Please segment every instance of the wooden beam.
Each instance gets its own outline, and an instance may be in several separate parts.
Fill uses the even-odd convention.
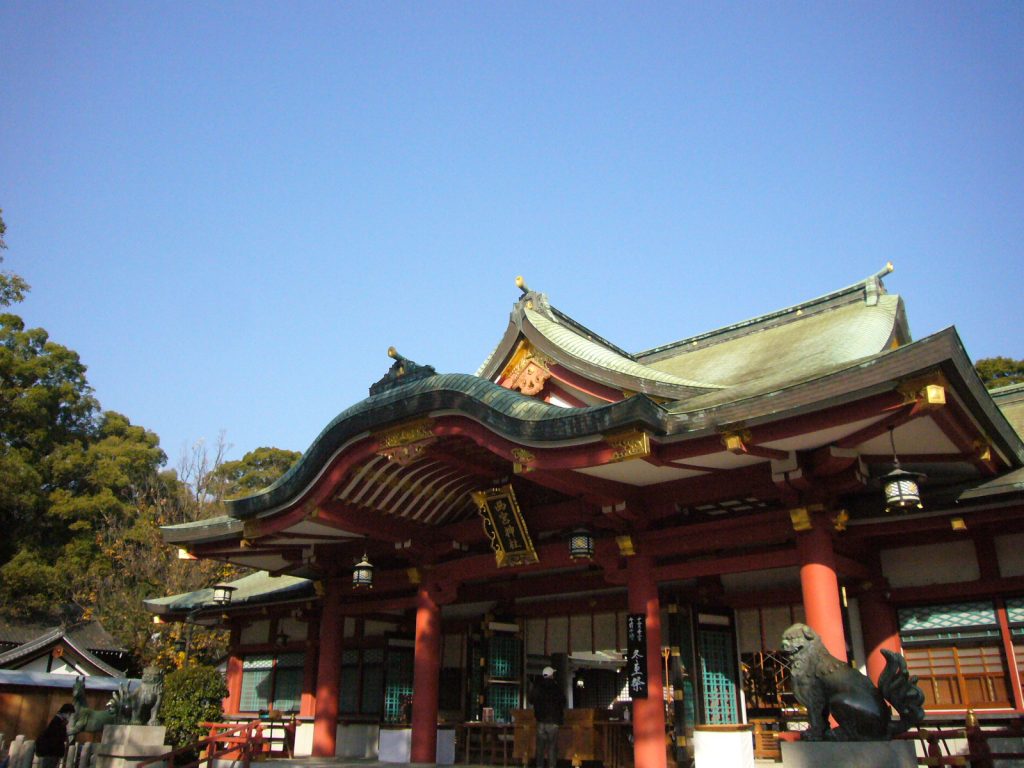
[[[800,564],[796,548],[788,547],[769,551],[691,561],[671,565],[659,566],[654,569],[656,580],[660,583],[671,581],[697,578],[703,576],[711,576],[796,566]]]

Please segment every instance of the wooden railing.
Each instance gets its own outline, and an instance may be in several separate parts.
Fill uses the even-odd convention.
[[[996,738],[1024,738],[1024,731],[1019,727],[985,730],[976,725],[969,725],[962,728],[942,730],[934,730],[923,728],[897,736],[899,740],[919,741],[923,742],[925,756],[918,756],[917,761],[919,766],[963,766],[971,768],[994,768],[994,760],[1017,760],[1024,759],[1024,751],[997,752],[990,749],[989,740]],[[966,743],[967,751],[959,754],[952,754],[947,741]]]
[[[193,743],[164,754],[137,763],[135,768],[146,768],[153,765],[166,764],[167,768],[192,768],[204,764],[212,766],[214,760],[224,758],[240,761],[244,768],[248,768],[252,759],[262,751],[264,742],[262,722],[253,721],[239,725],[220,723],[201,723],[203,727],[209,729],[209,736]]]

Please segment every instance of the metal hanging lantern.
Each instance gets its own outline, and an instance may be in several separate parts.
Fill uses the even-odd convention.
[[[230,604],[232,600],[232,594],[237,588],[228,584],[216,584],[213,589],[213,595],[212,599],[214,603],[221,606],[225,606]]]
[[[890,427],[890,438],[893,451],[893,470],[881,478],[885,497],[886,511],[890,512],[899,511],[904,511],[915,508],[920,509],[924,507],[921,501],[918,483],[924,476],[920,474],[907,471],[902,469],[896,452],[893,433],[894,428]]]
[[[361,588],[363,587],[372,588],[373,584],[373,573],[374,567],[369,561],[365,552],[362,558],[354,567],[353,572],[353,588]]]
[[[594,540],[590,531],[585,528],[579,528],[570,533],[569,543],[570,557],[575,560],[580,559],[592,559],[594,552]]]

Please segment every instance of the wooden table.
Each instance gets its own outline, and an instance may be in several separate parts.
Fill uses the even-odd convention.
[[[474,761],[484,763],[504,766],[508,766],[509,751],[513,737],[513,726],[509,723],[471,721],[463,724],[462,729],[464,744],[464,762],[469,763]]]

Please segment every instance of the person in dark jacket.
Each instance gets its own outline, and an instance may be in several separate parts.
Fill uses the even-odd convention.
[[[36,768],[55,768],[64,756],[67,746],[67,723],[74,711],[74,706],[67,702],[57,712],[43,731],[36,740],[35,753],[38,759]]]
[[[559,727],[563,721],[566,702],[564,692],[554,677],[554,669],[549,666],[543,669],[541,679],[536,682],[530,692],[529,701],[534,710],[536,721],[536,768],[555,768],[557,761],[557,748]]]

